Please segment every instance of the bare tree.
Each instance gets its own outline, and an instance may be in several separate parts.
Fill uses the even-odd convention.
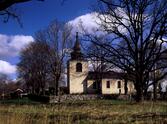
[[[97,45],[94,45],[94,43],[90,43],[87,45],[83,45],[84,49],[84,51],[85,55],[84,53],[85,59],[86,57],[89,62],[90,70],[92,72],[93,72],[95,77],[94,77],[97,87],[98,90],[96,91],[99,93],[101,93],[101,89],[100,87],[102,80],[104,72],[111,71],[113,69],[113,65],[112,67],[110,63],[109,66],[107,62],[103,60],[104,53],[105,51],[104,52],[102,48],[101,50],[101,47]],[[98,42],[102,42],[104,41],[103,37],[99,36],[96,38],[100,41]]]
[[[0,93],[3,99],[5,98],[5,94],[9,94],[10,93],[14,90],[15,90],[16,86],[14,82],[9,78],[7,74],[1,73],[0,74]]]
[[[66,24],[61,23],[55,20],[44,30],[42,30],[36,33],[36,38],[35,36],[36,41],[41,42],[46,42],[54,52],[54,56],[50,63],[52,63],[51,66],[51,71],[53,75],[55,80],[54,81],[54,86],[56,90],[56,95],[58,95],[59,86],[60,80],[61,75],[63,74],[65,70],[63,70],[65,66],[66,54],[68,50],[69,46],[70,44],[71,46],[71,30],[72,30],[71,26],[70,26]]]
[[[0,94],[4,94],[6,85],[6,81],[8,80],[8,76],[6,74],[0,73],[0,86],[1,84],[0,90]]]
[[[8,80],[8,76],[6,74],[0,73],[0,82],[5,82],[3,81]]]
[[[149,83],[149,78],[150,72],[154,72],[161,69],[165,70],[161,77],[160,77],[155,80],[159,80],[167,75],[166,69],[167,65],[162,63],[162,61],[166,60],[167,56],[164,56],[167,51],[165,47],[166,41],[165,39],[167,35],[167,4],[166,0],[134,0],[136,1],[128,0],[116,0],[118,1],[110,0],[98,0],[99,3],[96,9],[99,12],[98,17],[100,21],[99,23],[104,31],[108,34],[108,38],[106,38],[106,42],[100,42],[96,37],[92,38],[91,36],[91,41],[96,45],[100,46],[105,52],[103,56],[103,60],[107,62],[112,64],[121,69],[133,77],[134,77],[134,84],[136,91],[136,100],[139,101],[143,100],[144,90],[148,88]],[[158,63],[159,66],[155,68],[155,65]]]
[[[33,42],[26,47],[26,48],[21,51],[20,60],[20,61],[18,64],[19,77],[23,78],[24,79],[26,83],[28,88],[31,89],[32,93],[35,94],[40,94],[40,93],[44,94],[45,88],[47,82],[47,78],[50,73],[49,71],[50,69],[49,65],[50,67],[49,59],[51,59],[50,56],[51,53],[53,53],[49,46],[47,44],[40,42]]]

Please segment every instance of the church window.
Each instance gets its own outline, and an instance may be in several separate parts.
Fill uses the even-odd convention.
[[[109,88],[110,88],[110,81],[107,81],[106,83],[106,87]]]
[[[76,72],[82,72],[82,64],[81,63],[77,63],[76,66]]]
[[[121,81],[118,81],[118,88],[121,88]]]

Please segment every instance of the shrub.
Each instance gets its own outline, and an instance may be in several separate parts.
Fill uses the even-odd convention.
[[[33,101],[44,103],[48,103],[49,101],[49,96],[45,96],[32,94],[28,94],[28,98]]]
[[[107,95],[108,94],[102,96],[104,100],[105,99],[118,99],[119,94],[111,94]]]

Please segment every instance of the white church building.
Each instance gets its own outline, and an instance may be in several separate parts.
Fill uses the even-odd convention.
[[[78,34],[77,32],[75,44],[73,48],[73,52],[71,54],[71,58],[68,62],[67,69],[67,83],[68,89],[70,94],[129,94],[135,92],[133,82],[128,80],[125,80],[125,74],[123,73],[116,72],[112,71],[102,72],[104,73],[94,72],[90,72],[89,69],[89,64],[87,60],[83,58],[83,55],[81,51],[79,37],[78,39]]]

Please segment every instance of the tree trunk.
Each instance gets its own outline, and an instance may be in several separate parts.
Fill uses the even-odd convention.
[[[129,94],[128,93],[127,80],[125,79],[124,89],[125,91],[125,95]]]
[[[56,82],[55,87],[55,95],[58,96],[59,86],[59,80],[60,76],[56,76],[56,79],[55,84]]]
[[[153,93],[154,101],[158,100],[157,99],[157,82],[154,82],[153,85]]]
[[[135,88],[136,86],[136,102],[142,102],[144,100],[143,91],[141,84],[142,84],[138,79],[136,82]]]
[[[144,91],[143,95],[144,99],[147,99],[148,98],[147,94],[147,90],[149,89],[145,88]]]
[[[42,95],[45,95],[45,89],[46,88],[42,87]]]
[[[136,101],[138,102],[142,102],[144,100],[143,93],[142,94],[140,87],[137,91],[136,89]],[[139,91],[139,89],[140,89],[140,90]]]

